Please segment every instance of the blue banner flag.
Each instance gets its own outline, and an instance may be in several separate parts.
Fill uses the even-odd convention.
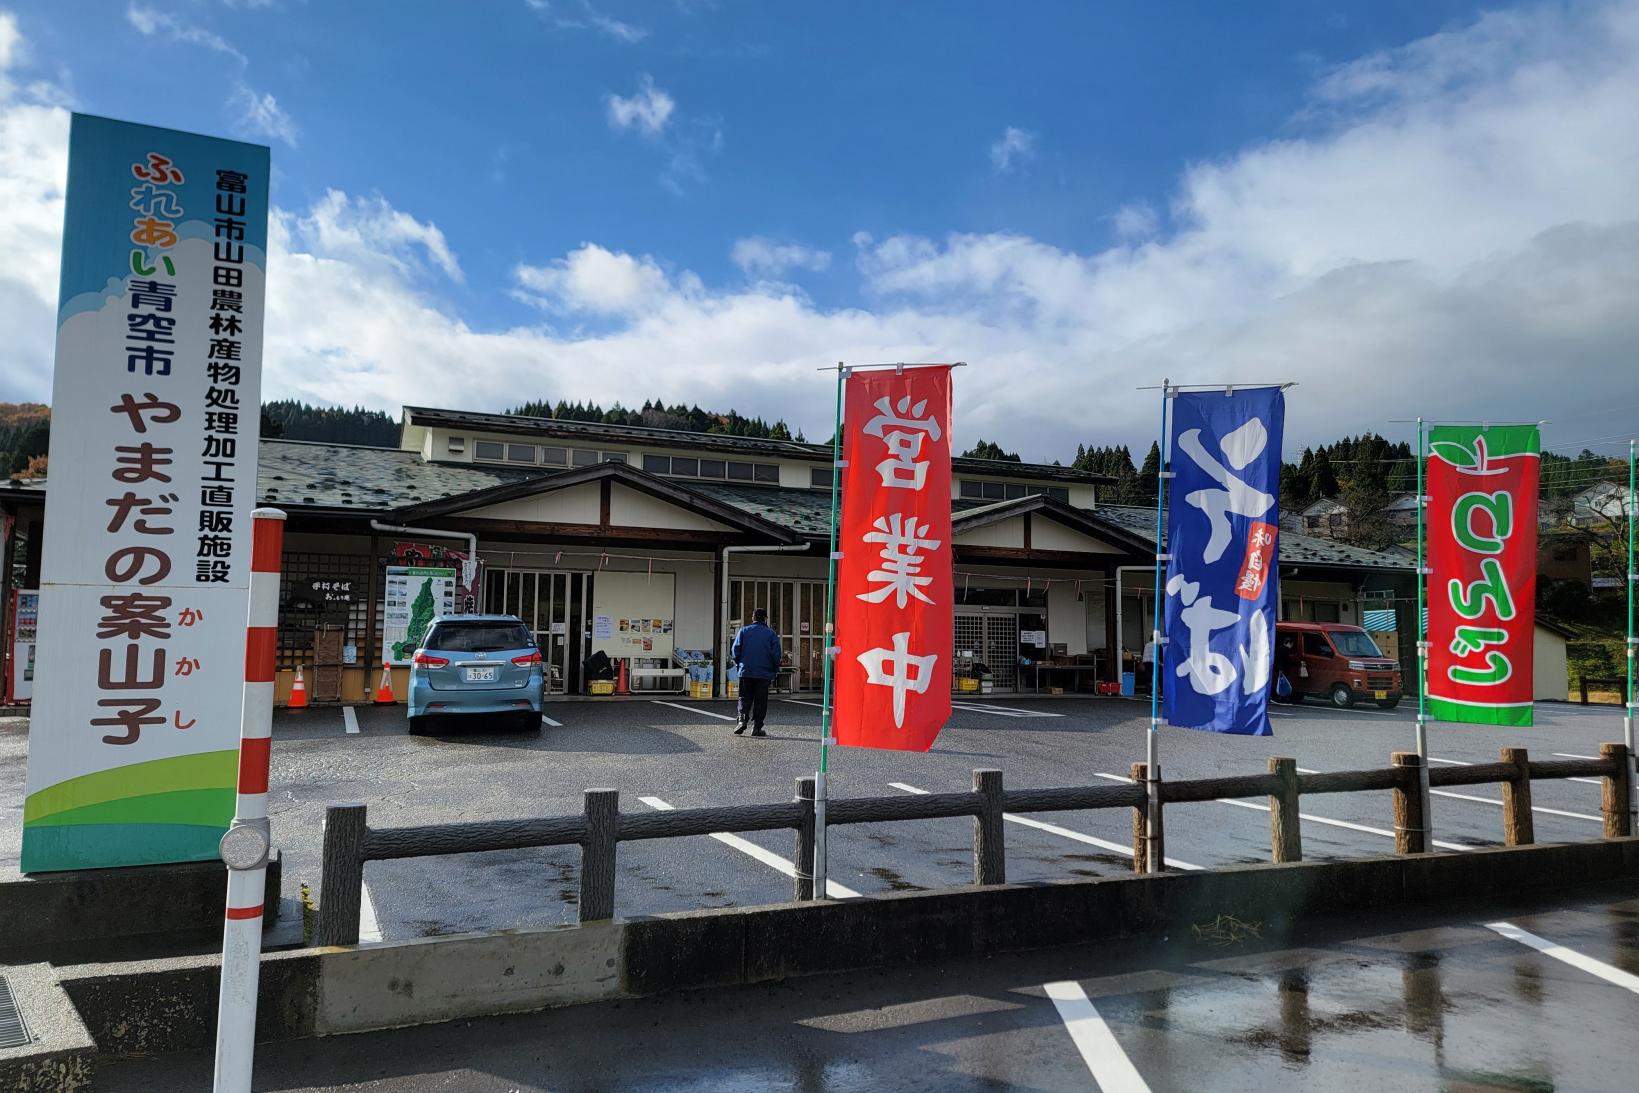
[[[1230,734],[1271,735],[1267,706],[1271,680],[1275,626],[1278,616],[1278,495],[1285,398],[1278,387],[1179,393],[1172,397],[1170,464],[1174,472],[1168,509],[1167,566],[1162,706],[1167,724]]]

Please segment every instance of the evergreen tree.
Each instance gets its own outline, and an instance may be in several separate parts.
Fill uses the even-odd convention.
[[[1325,448],[1315,454],[1312,475],[1312,500],[1323,498],[1335,498],[1342,492],[1329,455]]]
[[[1005,451],[996,443],[981,439],[971,448],[962,454],[962,458],[975,458],[1018,463],[1022,461],[1018,454]]]
[[[410,653],[417,649],[425,636],[433,618],[435,609],[431,577],[425,577],[420,590],[412,603],[411,612],[404,639],[393,644],[394,660],[403,660]]]

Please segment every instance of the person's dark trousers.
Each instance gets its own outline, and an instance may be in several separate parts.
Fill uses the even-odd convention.
[[[739,682],[738,715],[738,729],[743,731],[749,724],[755,733],[761,733],[766,718],[771,680],[746,677],[742,676]]]

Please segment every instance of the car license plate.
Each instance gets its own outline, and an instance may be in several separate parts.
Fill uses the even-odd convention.
[[[1382,690],[1374,691],[1374,697],[1379,700],[1387,699],[1387,691]]]
[[[468,667],[465,671],[465,678],[467,682],[494,682],[497,678],[497,666],[485,666]]]

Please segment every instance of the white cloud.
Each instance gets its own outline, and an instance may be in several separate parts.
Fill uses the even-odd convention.
[[[989,152],[993,170],[997,173],[1010,173],[1020,164],[1034,157],[1037,134],[1025,129],[1010,126],[1005,129],[1003,135],[990,146]]]
[[[778,242],[763,236],[749,236],[735,240],[730,257],[747,275],[778,277],[792,268],[819,272],[829,268],[832,256],[828,251],[810,248],[798,244]]]
[[[171,14],[131,2],[126,9],[127,21],[144,36],[164,35],[174,41],[195,45],[233,57],[242,65],[248,64],[247,58],[225,39],[215,33],[183,21]]]
[[[549,0],[525,0],[527,6],[560,29],[581,30],[592,30],[628,44],[638,42],[649,36],[649,30],[642,26],[618,19],[595,7],[590,0],[582,0],[572,8],[575,14],[565,14]]]
[[[228,101],[228,107],[237,114],[236,125],[238,131],[252,136],[281,141],[293,147],[297,144],[298,129],[294,121],[283,109],[271,93],[259,93],[241,81]]]
[[[1572,448],[1620,428],[1639,395],[1639,132],[1630,122],[1639,94],[1639,2],[1627,0],[1494,16],[1326,74],[1288,135],[1184,170],[1155,232],[1088,254],[1015,233],[855,237],[861,306],[824,307],[772,279],[715,287],[661,259],[590,242],[559,258],[518,267],[513,286],[549,324],[477,331],[459,316],[430,275],[461,270],[438,228],[377,198],[328,193],[310,209],[275,212],[270,261],[266,394],[392,408],[427,390],[474,410],[514,404],[520,391],[609,403],[657,396],[785,418],[815,434],[829,427],[812,368],[835,360],[964,359],[974,364],[958,377],[958,430],[965,441],[982,434],[1032,458],[1067,458],[1078,442],[1147,445],[1154,432],[1154,382],[1301,382],[1289,395],[1288,447],[1373,428],[1406,437],[1393,418],[1553,418],[1546,441]],[[11,259],[0,273],[0,326],[13,334],[0,370],[0,398],[42,397],[48,392],[67,114],[12,93],[0,103],[0,246]]]
[[[283,214],[287,233],[295,245],[304,246],[316,256],[346,262],[379,276],[385,272],[409,279],[422,270],[425,261],[454,281],[464,281],[464,273],[441,231],[434,223],[424,223],[394,208],[381,197],[352,197],[331,189],[303,215]]]
[[[1146,202],[1135,202],[1123,206],[1117,210],[1113,217],[1113,227],[1118,236],[1127,240],[1146,238],[1155,234],[1159,226],[1159,219],[1156,210]]]
[[[654,310],[672,294],[672,285],[658,263],[648,256],[637,257],[610,251],[593,243],[586,243],[565,257],[542,266],[518,265],[514,272],[519,298],[544,308],[606,316],[635,316]]]
[[[607,115],[610,124],[617,129],[637,129],[646,136],[654,137],[660,134],[675,111],[675,101],[668,93],[655,87],[652,79],[647,73],[640,78],[638,91],[630,97],[623,97],[612,93],[606,96]]]

